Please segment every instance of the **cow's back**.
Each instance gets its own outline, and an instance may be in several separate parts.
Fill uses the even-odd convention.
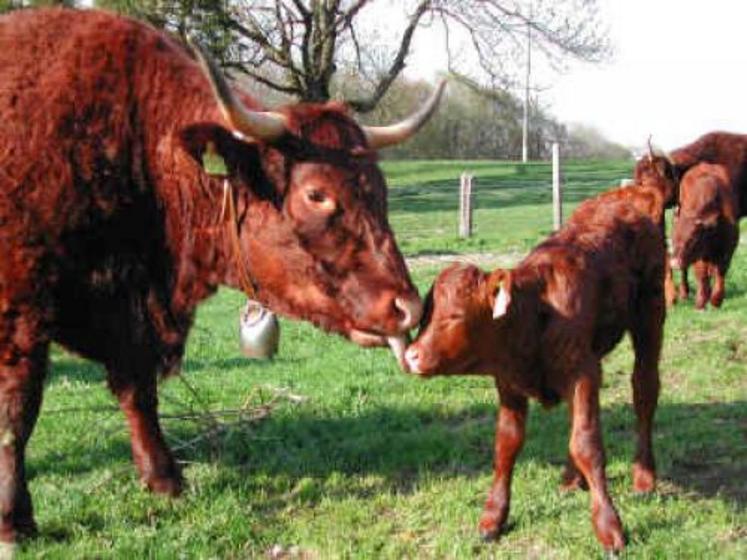
[[[20,11],[0,18],[0,264],[0,286],[4,298],[21,298],[19,290],[37,292],[29,296],[43,303],[55,325],[56,339],[89,357],[102,361],[121,351],[118,339],[140,337],[143,345],[163,354],[158,345],[174,346],[178,354],[192,315],[193,304],[178,310],[172,306],[174,285],[189,224],[199,167],[184,164],[182,150],[176,149],[174,132],[187,123],[216,120],[217,110],[206,81],[185,51],[165,35],[141,23],[104,12],[54,9]],[[146,312],[160,333],[147,332],[136,322]]]

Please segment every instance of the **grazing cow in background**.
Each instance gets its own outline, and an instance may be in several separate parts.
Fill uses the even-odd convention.
[[[109,384],[129,422],[133,456],[143,482],[153,491],[177,496],[183,488],[182,474],[159,429],[156,388],[158,377],[178,370],[197,304],[224,285],[247,290],[273,310],[341,334],[362,345],[404,346],[403,337],[420,320],[421,304],[387,220],[386,184],[376,161],[376,149],[402,141],[414,133],[434,111],[443,87],[413,116],[392,127],[359,127],[340,104],[291,105],[274,112],[262,110],[249,96],[233,90],[206,56],[198,64],[180,43],[144,24],[101,11],[23,10],[0,18],[0,512],[0,540],[8,542],[36,530],[25,476],[24,453],[40,408],[51,340],[105,365]],[[223,161],[220,177],[210,176],[201,165],[217,158]]]
[[[516,268],[486,273],[473,266],[450,266],[438,276],[427,298],[420,333],[404,354],[408,370],[423,376],[470,373],[494,376],[501,403],[496,430],[494,479],[479,526],[483,538],[497,538],[509,515],[511,473],[524,440],[528,398],[534,398],[547,407],[563,400],[568,403],[572,422],[569,462],[563,477],[567,489],[587,485],[590,489],[592,522],[597,538],[605,549],[617,551],[624,547],[623,527],[607,490],[600,420],[601,358],[615,347],[627,330],[631,335],[636,356],[632,380],[637,425],[637,447],[633,471],[633,489],[647,493],[655,488],[655,469],[652,445],[652,427],[659,389],[658,365],[665,314],[663,288],[665,249],[659,225],[638,207],[647,205],[646,194],[630,187],[631,194],[596,197],[581,204],[564,227],[533,250]]]
[[[674,222],[673,235],[673,267],[681,269],[680,298],[688,298],[687,268],[693,264],[696,276],[697,288],[695,305],[696,309],[703,309],[708,301],[715,307],[720,307],[725,295],[725,276],[730,264],[733,253],[738,243],[739,235],[738,217],[740,212],[737,196],[731,187],[727,170],[724,166],[702,163],[689,169],[681,181],[679,192],[679,210]],[[714,288],[711,294],[711,277],[715,278]]]
[[[674,150],[667,155],[675,175],[679,180],[692,167],[702,162],[723,165],[728,176],[731,187],[736,194],[741,213],[747,211],[747,135],[724,132],[711,132],[702,136],[692,143]],[[641,159],[636,168],[636,176],[638,176],[639,168],[648,165]],[[675,193],[675,197],[669,200],[668,207],[674,205],[678,200]]]

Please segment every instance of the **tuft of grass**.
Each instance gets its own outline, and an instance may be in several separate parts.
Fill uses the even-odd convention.
[[[190,387],[174,379],[163,384],[160,395],[163,424],[172,447],[195,441],[178,452],[189,486],[183,497],[174,501],[151,495],[141,489],[132,466],[125,423],[106,389],[102,369],[55,347],[42,413],[29,447],[27,464],[41,535],[19,547],[22,558],[521,558],[585,558],[601,556],[591,528],[587,493],[561,494],[557,489],[569,438],[565,407],[545,411],[532,405],[526,445],[516,465],[509,530],[497,543],[481,544],[475,528],[490,484],[496,405],[495,389],[488,378],[456,376],[423,381],[401,373],[386,349],[364,350],[300,323],[283,320],[280,352],[273,362],[247,362],[238,352],[237,320],[243,297],[226,289],[200,308],[182,369]],[[604,361],[603,420],[611,492],[630,538],[625,558],[746,558],[747,548],[747,256],[740,247],[735,256],[722,310],[698,313],[687,303],[669,312],[661,367],[662,391],[654,440],[661,484],[653,497],[638,497],[632,492],[633,418],[630,393],[631,347],[626,340]],[[549,165],[482,162],[384,162],[390,188],[391,221],[406,255],[482,252],[524,254],[551,229]],[[631,162],[572,163],[565,166],[567,212],[583,199],[619,182],[631,173]],[[466,241],[456,238],[458,175],[464,170],[475,173],[476,236]],[[172,416],[206,408],[215,410],[271,408],[255,422],[225,422],[217,435],[205,438],[206,422]],[[413,269],[416,284],[425,292],[440,268],[431,264]]]

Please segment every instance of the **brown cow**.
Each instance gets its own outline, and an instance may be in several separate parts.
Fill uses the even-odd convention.
[[[402,141],[414,133],[434,111],[443,87],[414,116],[392,127],[359,127],[340,104],[291,105],[275,112],[264,111],[248,95],[233,91],[205,56],[199,65],[174,39],[141,23],[97,11],[32,10],[0,17],[0,513],[0,541],[11,541],[36,529],[25,477],[24,455],[40,406],[51,340],[105,365],[109,384],[129,422],[134,460],[145,483],[153,491],[176,495],[183,487],[181,472],[165,442],[157,419],[157,376],[178,370],[197,304],[222,285],[246,289],[275,311],[301,319],[365,345],[396,343],[420,320],[421,303],[387,221],[386,184],[376,161],[376,149]],[[223,161],[222,177],[210,176],[201,165],[206,159]]]
[[[702,162],[724,165],[728,176],[730,184],[737,196],[741,213],[747,211],[747,135],[716,131],[705,134],[692,143],[674,150],[667,156],[671,163],[676,177],[682,178],[688,169]],[[641,159],[636,168],[636,177],[639,173],[639,168],[647,165],[645,161]],[[674,205],[678,200],[675,192],[674,197],[668,200],[668,207]]]
[[[687,267],[694,265],[697,285],[695,307],[702,310],[709,300],[714,307],[720,307],[725,295],[725,277],[739,238],[739,228],[738,224],[739,208],[737,197],[730,184],[728,172],[724,166],[702,163],[691,168],[684,176],[679,189],[679,210],[674,222],[673,235],[673,267],[681,269],[680,298],[688,298]],[[714,289],[711,294],[711,277],[715,277]]]
[[[665,251],[660,227],[632,203],[633,195],[622,197],[602,195],[582,204],[563,228],[533,250],[516,268],[486,273],[473,266],[453,266],[440,273],[426,301],[424,317],[418,337],[404,355],[409,370],[422,375],[471,373],[494,376],[501,403],[496,431],[494,479],[479,526],[485,539],[498,536],[509,514],[511,477],[515,461],[523,444],[528,400],[531,396],[547,407],[565,399],[569,406],[572,419],[569,462],[563,477],[565,488],[581,487],[586,482],[591,490],[592,523],[597,537],[606,550],[621,550],[624,546],[623,527],[607,490],[599,411],[599,390],[601,383],[601,358],[615,347],[627,330],[631,334],[636,356],[632,379],[638,436],[632,483],[637,492],[651,492],[655,486],[655,469],[651,435],[659,388],[658,366],[665,313],[663,286]]]

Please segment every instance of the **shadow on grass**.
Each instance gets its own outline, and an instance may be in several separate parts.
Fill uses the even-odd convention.
[[[284,405],[256,425],[230,428],[218,437],[206,438],[176,454],[184,462],[216,462],[226,468],[217,479],[210,482],[216,492],[253,485],[252,480],[279,477],[290,481],[306,479],[324,480],[333,475],[355,476],[373,474],[380,476],[379,486],[361,485],[353,481],[338,490],[345,496],[364,498],[379,492],[411,493],[425,476],[472,477],[487,475],[491,472],[495,414],[495,406],[472,406],[457,413],[443,414],[431,408],[372,408],[347,417],[326,417],[300,406]],[[660,479],[676,485],[676,493],[694,493],[706,497],[721,497],[743,508],[747,506],[747,445],[747,400],[729,403],[663,404],[658,409],[655,446]],[[129,462],[130,450],[122,417],[122,429],[102,439],[93,449],[82,446],[40,453],[29,463],[30,473],[78,474]],[[567,452],[568,426],[564,406],[546,413],[534,407],[530,416],[526,444],[516,467],[527,461],[558,465],[558,477]],[[621,461],[631,464],[633,449],[633,416],[629,406],[606,407],[603,411],[604,436],[608,462]],[[164,426],[172,444],[198,439],[206,425],[184,420],[165,419]],[[288,498],[284,492],[269,501],[281,503]]]

